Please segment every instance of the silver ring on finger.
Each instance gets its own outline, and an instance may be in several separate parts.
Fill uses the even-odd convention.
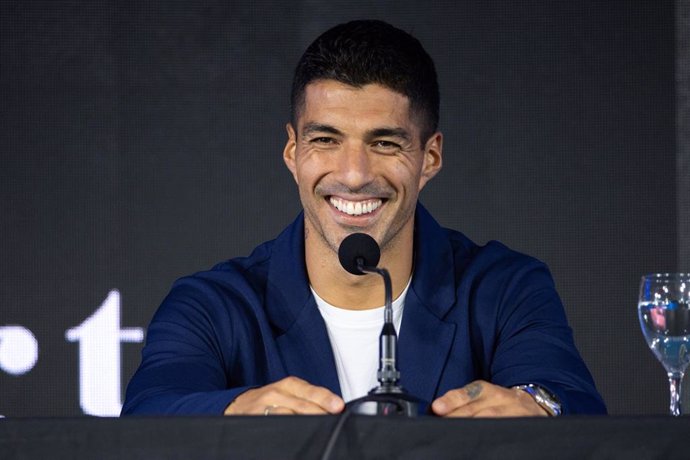
[[[273,404],[271,405],[267,405],[264,410],[263,415],[266,416],[270,415],[272,411],[273,410],[279,407],[281,407],[277,405]]]

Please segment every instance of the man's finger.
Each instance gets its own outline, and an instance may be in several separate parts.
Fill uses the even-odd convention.
[[[287,410],[294,414],[313,415],[324,415],[329,413],[324,407],[312,401],[301,398],[293,394],[278,390],[264,393],[260,398],[256,400],[254,404],[255,408],[255,413],[259,411],[263,413],[262,408],[269,407],[277,407],[277,412],[285,414]]]
[[[484,384],[480,381],[474,381],[462,388],[450,390],[432,403],[432,410],[438,415],[442,416],[447,415],[461,407],[471,403],[480,398],[484,390]]]
[[[317,404],[329,413],[340,413],[344,408],[344,400],[324,387],[316,386],[296,377],[288,377],[281,382],[285,382],[286,390],[297,397],[310,402]]]
[[[344,401],[339,397],[325,388],[312,385],[301,379],[294,377],[288,377],[275,383],[246,391],[237,397],[225,410],[225,415],[263,415],[286,414],[290,413],[310,415],[334,413],[340,413],[344,408]]]

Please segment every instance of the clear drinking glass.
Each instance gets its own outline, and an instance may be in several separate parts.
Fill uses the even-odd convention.
[[[670,414],[676,416],[681,415],[681,382],[687,367],[690,362],[690,274],[674,273],[658,273],[643,276],[641,281],[638,305],[638,313],[642,330],[646,340],[651,350],[667,371],[670,389]]]

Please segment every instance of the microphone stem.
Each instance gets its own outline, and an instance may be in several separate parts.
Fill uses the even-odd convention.
[[[386,323],[393,323],[392,298],[392,285],[389,273],[385,268],[370,267],[363,265],[363,260],[358,257],[358,268],[363,272],[373,274],[378,274],[383,277],[384,283],[385,298],[384,321]]]
[[[392,297],[392,285],[389,273],[385,268],[369,267],[364,265],[364,261],[358,257],[357,262],[359,270],[366,273],[378,274],[383,277],[385,294],[384,323],[380,336],[380,363],[377,375],[379,382],[383,388],[388,388],[397,387],[400,376],[396,363],[397,359],[397,335],[395,329],[393,320]]]

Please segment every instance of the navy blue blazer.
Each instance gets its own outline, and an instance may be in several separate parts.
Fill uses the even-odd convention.
[[[605,406],[585,365],[575,347],[565,314],[547,266],[535,259],[515,252],[494,241],[480,248],[459,232],[441,228],[420,204],[416,210],[414,274],[406,297],[398,347],[401,384],[412,394],[429,403],[452,388],[458,388],[479,378],[507,387],[527,383],[539,383],[561,399],[564,413],[606,413]],[[232,259],[206,271],[178,280],[152,319],[142,354],[142,362],[128,386],[122,414],[221,414],[232,400],[249,388],[264,385],[292,375],[340,394],[337,372],[326,328],[309,288],[304,258],[304,223],[302,214],[274,240],[258,246],[249,257]]]

